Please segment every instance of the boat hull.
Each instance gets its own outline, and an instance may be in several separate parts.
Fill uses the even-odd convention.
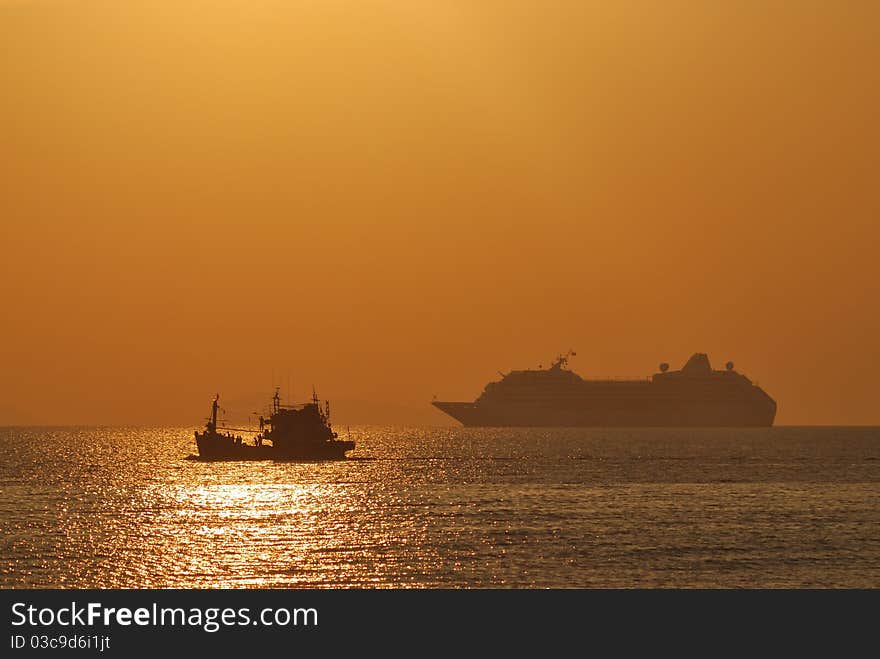
[[[287,448],[283,451],[271,445],[256,445],[236,442],[226,437],[204,433],[196,433],[195,436],[200,458],[205,460],[220,461],[247,461],[260,460],[293,461],[334,460],[345,459],[345,453],[355,448],[354,442],[334,440],[309,443],[300,446]]]

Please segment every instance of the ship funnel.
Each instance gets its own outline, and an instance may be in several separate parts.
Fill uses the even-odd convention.
[[[687,362],[682,369],[682,372],[692,375],[709,374],[711,373],[711,366],[708,357],[705,353],[694,353]]]

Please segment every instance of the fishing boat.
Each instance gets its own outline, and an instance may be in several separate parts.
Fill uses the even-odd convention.
[[[218,426],[219,394],[214,396],[210,415],[202,432],[196,431],[195,438],[200,458],[208,460],[225,460],[229,461],[248,460],[325,460],[345,458],[345,453],[355,448],[354,442],[349,440],[339,440],[330,423],[330,401],[325,401],[322,407],[315,392],[310,402],[298,405],[282,405],[277,388],[272,400],[272,411],[268,418],[259,417],[259,430]]]

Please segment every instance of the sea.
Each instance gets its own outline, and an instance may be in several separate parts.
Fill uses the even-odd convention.
[[[361,426],[349,429],[356,446],[346,460],[318,462],[204,462],[195,458],[194,428],[0,427],[0,588],[516,588],[880,588],[880,427],[780,427],[753,429],[488,429]]]

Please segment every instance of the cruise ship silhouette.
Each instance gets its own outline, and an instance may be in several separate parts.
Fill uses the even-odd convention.
[[[576,353],[570,352],[558,357],[548,369],[510,371],[500,381],[488,383],[481,395],[473,402],[432,401],[434,406],[467,426],[661,427],[723,427],[772,426],[776,412],[776,402],[762,389],[745,376],[735,371],[733,363],[728,361],[724,370],[713,370],[705,353],[695,353],[680,370],[670,372],[668,363],[661,364],[659,372],[645,379],[634,380],[614,379],[585,379],[566,368],[569,357]]]

